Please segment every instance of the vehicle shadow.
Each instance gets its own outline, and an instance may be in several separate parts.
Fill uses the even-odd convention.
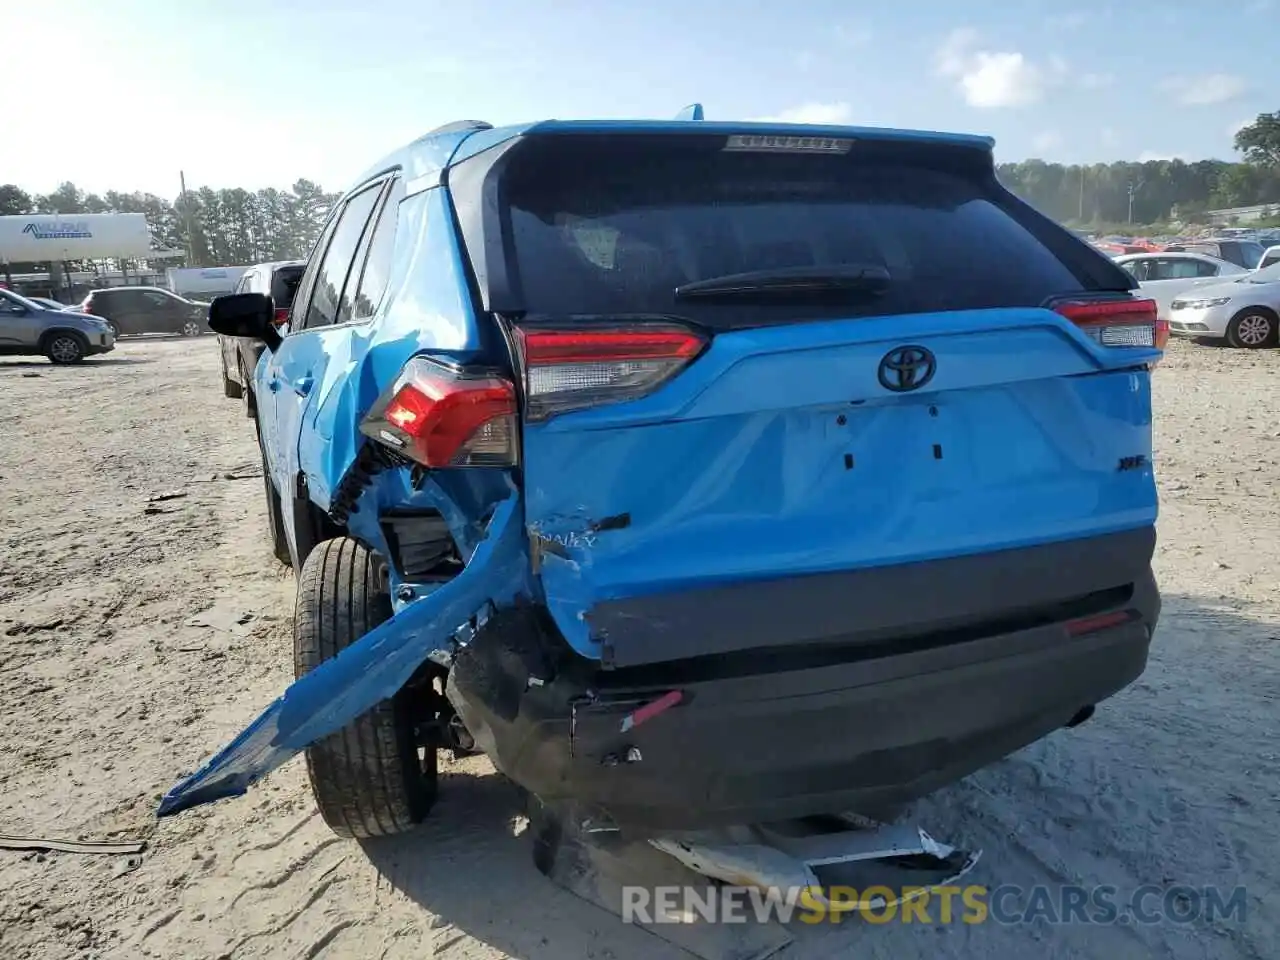
[[[442,772],[439,798],[426,824],[407,835],[361,842],[362,848],[381,876],[415,903],[458,930],[518,960],[562,960],[567,957],[601,957],[688,958],[686,954],[565,891],[541,875],[533,864],[531,839],[522,829],[523,801],[514,786],[498,773],[446,773]],[[487,765],[479,757],[467,765]]]
[[[1061,886],[1065,876],[1086,887],[1109,885],[1129,894],[1150,882],[1264,890],[1276,881],[1272,865],[1280,859],[1280,833],[1266,818],[1280,792],[1280,770],[1259,768],[1258,758],[1274,756],[1274,680],[1280,657],[1280,624],[1258,618],[1240,601],[1167,594],[1147,670],[1134,684],[1100,705],[1094,718],[1074,729],[1064,729],[916,803],[898,819],[919,825],[941,840],[984,852],[969,881],[993,889],[1003,884]],[[427,824],[410,834],[362,844],[372,863],[391,885],[448,925],[518,960],[557,960],[564,957],[689,958],[672,945],[589,904],[543,878],[533,865],[531,839],[517,832],[523,806],[515,788],[501,776],[455,773],[441,778],[440,798]],[[1031,956],[1043,952],[1042,930],[1030,923],[957,924],[788,925],[795,942],[786,953],[795,959],[841,955],[874,937],[876,956]],[[1225,936],[1205,920],[1143,926],[1070,924],[1054,928],[1055,945],[1066,956],[1190,956]],[[1218,957],[1261,957],[1273,933],[1280,934],[1280,906],[1251,898],[1248,928],[1232,927]]]
[[[0,370],[38,368],[42,370],[72,370],[85,367],[147,364],[156,362],[154,358],[98,355],[85,358],[81,363],[72,365],[62,365],[54,364],[43,358],[35,358],[19,360],[10,360],[6,358],[0,358]]]

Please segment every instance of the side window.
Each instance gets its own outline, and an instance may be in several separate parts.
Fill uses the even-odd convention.
[[[1161,261],[1163,279],[1187,279],[1199,277],[1199,262],[1188,258],[1174,258]]]
[[[380,182],[351,197],[339,217],[331,239],[317,270],[313,290],[302,325],[307,330],[334,324],[338,321],[340,305],[346,280],[377,200],[384,184]]]
[[[1195,276],[1200,277],[1213,277],[1219,275],[1219,266],[1211,262],[1202,260],[1194,261],[1196,268]]]
[[[337,222],[336,213],[328,220],[310,253],[307,265],[300,280],[293,305],[297,309],[291,309],[290,329],[295,330],[303,328],[302,319],[306,312],[314,290],[321,263]]]
[[[396,177],[374,228],[368,251],[358,283],[348,280],[348,291],[355,286],[355,292],[344,295],[344,307],[349,307],[351,319],[364,319],[372,316],[380,305],[388,286],[398,224],[399,206],[405,195],[404,181]]]
[[[26,312],[22,304],[15,299],[11,298],[1,290],[0,293],[0,316],[11,316],[21,314]]]
[[[171,298],[158,292],[152,291],[148,291],[142,296],[148,307],[157,308],[162,308],[168,306],[171,302]]]
[[[1152,274],[1152,261],[1148,260],[1135,260],[1127,262],[1123,265],[1123,269],[1130,273],[1140,282],[1145,282],[1155,278]]]

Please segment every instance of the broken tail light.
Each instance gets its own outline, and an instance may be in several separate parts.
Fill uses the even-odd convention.
[[[496,373],[468,371],[421,356],[410,359],[398,377],[377,401],[361,423],[361,433],[427,468],[454,467],[504,467],[516,464],[516,397],[513,384]]]
[[[671,325],[647,325],[632,327],[565,329],[517,328],[517,336],[525,380],[527,418],[542,420],[553,415],[641,397],[651,393],[692,362],[706,346],[706,339],[689,328]]]

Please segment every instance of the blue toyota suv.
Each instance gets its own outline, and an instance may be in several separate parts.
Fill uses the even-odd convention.
[[[213,303],[210,327],[266,344],[253,378],[274,551],[298,571],[294,684],[226,748],[163,798],[161,815],[234,794],[302,750],[323,818],[343,836],[401,832],[426,816],[435,796],[437,747],[477,747],[522,788],[545,801],[573,800],[637,835],[847,810],[878,816],[1079,720],[1142,673],[1161,604],[1151,570],[1157,503],[1151,456],[1151,371],[1165,333],[1129,274],[999,185],[989,138],[925,132],[684,120],[664,122],[546,122],[502,128],[462,122],[432,132],[375,166],[334,208],[302,276],[287,327],[276,329],[269,297],[242,293]]]

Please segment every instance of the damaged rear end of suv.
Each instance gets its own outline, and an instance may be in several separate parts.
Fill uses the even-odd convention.
[[[614,827],[640,836],[846,811],[878,817],[1083,718],[1142,673],[1161,604],[1151,570],[1157,505],[1151,457],[1151,367],[1161,356],[1156,308],[1113,263],[1010,194],[996,180],[990,139],[888,130],[675,121],[454,126],[427,136],[380,166],[340,203],[311,258],[283,337],[251,294],[214,303],[213,329],[267,341],[258,421],[280,538],[299,574],[295,684],[231,744],[164,798],[162,814],[235,794],[304,749],[318,803],[329,825],[351,837],[397,833],[425,817],[434,798],[437,748],[473,747],[540,801],[572,801]]]

